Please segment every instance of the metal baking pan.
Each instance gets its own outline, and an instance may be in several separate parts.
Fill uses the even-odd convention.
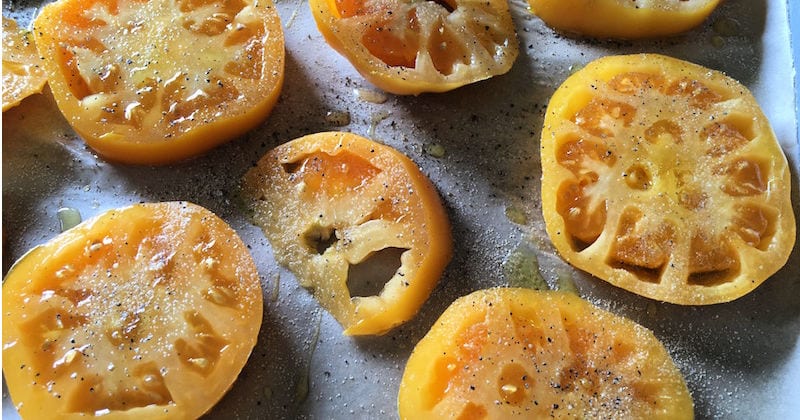
[[[396,395],[406,360],[416,343],[453,300],[474,290],[504,284],[503,262],[520,247],[533,251],[545,279],[554,285],[560,273],[569,273],[579,294],[602,307],[631,318],[653,330],[664,343],[685,376],[694,399],[697,418],[800,418],[800,245],[796,245],[787,265],[753,292],[731,303],[701,307],[681,307],[641,298],[574,269],[560,259],[547,238],[540,210],[539,135],[548,98],[573,69],[603,55],[655,51],[726,72],[749,87],[761,104],[791,163],[795,217],[800,220],[797,93],[795,67],[800,29],[800,5],[788,0],[726,0],[703,26],[683,35],[660,41],[613,42],[571,38],[553,32],[528,11],[525,0],[510,0],[522,51],[510,73],[447,93],[404,97],[387,95],[384,103],[363,100],[356,92],[374,90],[347,62],[323,42],[305,0],[277,0],[285,31],[287,56],[285,86],[273,114],[256,130],[191,161],[159,168],[110,164],[94,156],[64,121],[48,92],[26,99],[22,105],[3,114],[2,166],[3,272],[27,250],[59,233],[58,208],[75,207],[85,219],[107,209],[144,201],[188,200],[209,208],[230,223],[252,249],[264,285],[265,311],[259,342],[233,388],[206,417],[211,418],[396,418]],[[234,203],[238,180],[269,148],[309,133],[337,129],[351,131],[387,143],[411,157],[433,181],[444,199],[454,229],[455,255],[443,278],[416,318],[384,336],[365,338],[343,337],[341,328],[286,271],[275,265],[269,244]],[[3,13],[27,25],[40,4],[34,0],[3,1]],[[326,114],[348,110],[350,125],[338,126]],[[3,418],[17,418],[9,397],[3,393]]]

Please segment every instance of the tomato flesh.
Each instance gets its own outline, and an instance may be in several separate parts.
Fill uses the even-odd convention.
[[[407,363],[400,386],[398,400],[400,419],[430,418],[486,419],[495,418],[540,418],[552,416],[567,418],[692,418],[693,403],[683,378],[663,346],[650,331],[631,321],[599,309],[571,293],[542,292],[529,289],[499,288],[479,291],[458,299],[449,307],[415,348]]]
[[[245,246],[229,226],[207,210],[193,204],[176,202],[139,205],[108,211],[69,230],[45,244],[32,250],[12,267],[3,284],[3,369],[12,399],[24,418],[76,417],[99,414],[113,418],[150,417],[197,417],[209,409],[229,388],[244,365],[256,341],[261,322],[262,296],[258,273]]]

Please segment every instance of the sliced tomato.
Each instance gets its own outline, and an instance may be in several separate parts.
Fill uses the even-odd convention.
[[[271,0],[214,0],[201,2],[186,0],[60,0],[44,7],[34,23],[37,47],[44,58],[51,88],[59,108],[72,126],[94,150],[107,159],[136,164],[164,164],[200,154],[257,126],[270,113],[278,98],[284,78],[284,39],[279,17]]]
[[[349,335],[382,334],[413,317],[430,294],[451,257],[452,245],[449,221],[435,188],[414,163],[397,150],[350,133],[328,132],[309,135],[289,142],[270,151],[246,175],[243,182],[243,194],[247,206],[253,213],[254,223],[261,227],[272,246],[276,260],[294,273],[302,286],[311,289],[315,297],[338,321]]]
[[[558,30],[601,38],[639,39],[673,35],[687,31],[701,24],[716,8],[721,0],[649,0],[645,1],[615,0],[528,0],[532,12],[538,16],[548,25]]]
[[[2,16],[2,42],[3,46],[2,71],[2,112],[20,104],[19,103],[25,98],[33,94],[40,93],[47,81],[47,77],[42,67],[42,61],[39,56],[33,41],[33,37],[30,31],[19,28],[15,20]]]
[[[763,112],[748,89],[722,73],[677,59],[651,54],[605,57],[591,63],[565,81],[552,97],[545,118],[541,144],[543,213],[550,238],[561,255],[573,265],[632,292],[655,299],[680,304],[710,304],[733,300],[753,290],[785,264],[796,240],[796,227],[790,199],[791,181],[787,160]]]
[[[262,319],[262,294],[257,269],[244,243],[226,223],[204,208],[188,203],[175,202],[137,205],[104,213],[73,228],[29,252],[12,267],[3,284],[3,372],[12,399],[22,418],[196,418],[211,408],[233,384],[255,345]]]
[[[385,91],[397,94],[418,94],[424,92],[442,92],[505,73],[510,69],[518,54],[518,41],[506,0],[475,1],[471,0],[311,0],[310,5],[318,27],[328,43],[351,62],[354,67],[370,82]]]
[[[682,375],[659,340],[648,330],[630,320],[600,309],[571,293],[538,291],[522,288],[498,288],[474,292],[455,301],[414,348],[405,368],[398,397],[400,419],[439,418],[471,419],[550,418],[614,418],[689,419],[693,417],[693,402]]]

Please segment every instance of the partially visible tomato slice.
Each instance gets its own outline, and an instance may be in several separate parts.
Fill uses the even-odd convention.
[[[234,230],[208,210],[189,203],[176,202],[138,205],[106,212],[71,229],[26,254],[12,268],[3,283],[3,372],[12,399],[22,418],[196,418],[211,408],[233,384],[255,345],[262,319],[262,294],[257,270],[248,250]]]
[[[2,112],[18,105],[25,98],[33,94],[40,93],[47,81],[47,77],[42,67],[42,62],[35,47],[32,34],[28,31],[18,27],[16,21],[2,16],[2,42],[3,46],[2,71]]]
[[[278,99],[284,76],[284,38],[278,14],[271,0],[215,0],[207,1],[173,0],[59,0],[44,7],[34,23],[37,47],[44,58],[51,88],[59,108],[73,127],[96,152],[110,160],[139,164],[165,164],[200,154],[257,126],[267,117]]]
[[[413,317],[430,294],[451,257],[452,243],[449,222],[437,192],[428,179],[409,158],[392,148],[350,133],[329,132],[313,134],[293,140],[270,151],[246,175],[243,182],[243,195],[247,206],[271,243],[276,260],[294,273],[301,285],[310,289],[321,305],[333,315],[349,335],[382,334]]]
[[[310,5],[319,29],[329,44],[348,59],[367,80],[385,91],[397,94],[418,94],[424,92],[442,92],[505,73],[510,69],[518,54],[518,41],[506,0],[438,0],[311,0]]]
[[[535,291],[531,289],[498,288],[478,291],[458,299],[446,310],[414,349],[405,367],[398,398],[400,419],[440,418],[461,419],[617,418],[634,419],[692,419],[693,402],[682,375],[659,340],[648,330],[630,320],[600,309],[571,293]]]
[[[623,56],[610,56],[594,61],[567,79],[550,99],[541,139],[542,183],[542,207],[548,234],[559,252],[570,263],[613,284],[646,297],[678,304],[694,305],[727,302],[749,293],[786,263],[796,241],[796,227],[791,201],[791,179],[788,162],[765,115],[748,89],[722,73],[680,60],[653,53]]]
[[[532,12],[538,16],[548,25],[558,30],[601,38],[635,39],[660,37],[678,34],[689,30],[701,24],[716,8],[721,0],[649,0],[645,1],[629,0],[528,0]]]

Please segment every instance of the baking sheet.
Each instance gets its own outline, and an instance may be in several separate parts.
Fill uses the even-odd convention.
[[[209,208],[231,224],[251,248],[262,278],[265,298],[264,320],[257,347],[233,388],[206,417],[211,418],[396,418],[396,395],[406,359],[417,342],[451,301],[476,289],[506,284],[502,263],[520,246],[535,250],[544,277],[554,286],[558,272],[570,272],[579,294],[602,307],[631,318],[656,332],[686,377],[699,418],[797,418],[800,414],[800,259],[797,244],[786,266],[752,293],[734,302],[706,307],[679,307],[638,297],[569,267],[557,256],[545,233],[539,202],[539,135],[548,98],[573,69],[603,55],[639,52],[659,52],[721,70],[749,86],[767,114],[791,164],[795,217],[800,220],[798,189],[798,144],[794,61],[791,46],[787,0],[727,0],[701,28],[665,41],[605,42],[566,37],[553,32],[527,10],[526,1],[510,0],[522,53],[510,73],[447,93],[404,97],[388,95],[385,103],[364,102],[356,93],[359,89],[374,90],[345,60],[328,47],[316,29],[306,0],[277,0],[285,30],[287,57],[285,86],[274,112],[260,128],[193,161],[157,168],[109,164],[93,155],[65,122],[48,93],[26,99],[22,105],[3,114],[2,142],[3,272],[28,249],[59,233],[58,208],[73,207],[86,219],[104,210],[143,201],[188,200]],[[415,319],[382,337],[361,338],[342,337],[341,328],[295,281],[291,274],[275,265],[269,244],[234,203],[239,177],[271,147],[306,134],[337,129],[368,136],[397,148],[418,163],[441,192],[454,228],[455,255],[443,278]],[[39,2],[3,1],[3,13],[27,25]],[[339,128],[325,117],[331,111],[350,111],[351,124]],[[17,417],[4,389],[3,418]],[[441,145],[445,156],[435,157],[426,151]]]

